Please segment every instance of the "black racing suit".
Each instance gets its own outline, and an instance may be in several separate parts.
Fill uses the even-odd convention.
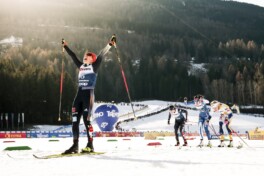
[[[106,53],[110,50],[111,46],[111,45],[108,44],[105,48],[101,50],[101,51],[97,57],[96,61],[91,64],[88,65],[83,63],[76,57],[75,53],[71,51],[67,45],[63,46],[67,52],[71,57],[73,61],[79,69],[78,82],[78,90],[72,106],[72,127],[73,137],[74,143],[78,143],[79,135],[79,127],[81,116],[82,114],[83,116],[83,120],[86,128],[88,140],[92,142],[92,136],[90,136],[88,127],[90,122],[90,119],[94,102],[94,90],[96,82],[96,79],[99,67]]]
[[[182,136],[185,143],[186,143],[186,140],[184,136],[183,130],[185,123],[187,120],[188,113],[187,112],[185,109],[182,109],[178,108],[180,109],[175,109],[175,111],[170,111],[168,119],[168,123],[170,123],[170,121],[171,117],[175,118],[175,126],[174,124],[175,135],[177,143],[179,143],[179,139],[178,130],[180,129],[181,136]],[[185,113],[186,115],[186,119],[184,116],[182,113]]]

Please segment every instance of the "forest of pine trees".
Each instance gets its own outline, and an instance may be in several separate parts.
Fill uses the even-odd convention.
[[[203,94],[209,100],[218,100],[229,104],[248,105],[264,105],[264,28],[263,24],[264,12],[263,8],[238,4],[234,2],[225,2],[218,0],[186,0],[184,6],[181,0],[167,0],[163,1],[153,0],[131,1],[113,0],[102,4],[102,0],[95,1],[89,0],[66,1],[58,0],[37,0],[31,3],[31,8],[25,4],[20,4],[20,9],[11,13],[12,2],[5,2],[0,8],[1,20],[0,40],[12,35],[23,38],[22,46],[14,47],[8,44],[0,45],[0,113],[11,112],[15,113],[24,112],[28,123],[57,123],[59,102],[61,65],[64,64],[64,76],[62,100],[62,122],[69,122],[72,102],[77,88],[77,69],[67,54],[63,54],[60,41],[64,38],[75,53],[81,59],[86,49],[98,53],[107,43],[113,33],[117,34],[117,42],[118,48],[130,91],[132,100],[137,101],[149,99],[155,99],[173,101],[183,101],[184,96],[190,100],[195,94]],[[113,48],[107,55],[100,68],[95,93],[96,101],[128,102],[127,95],[116,56]],[[205,71],[191,72],[192,66],[203,62]],[[90,12],[82,13],[89,6]],[[97,10],[105,11],[99,16]]]

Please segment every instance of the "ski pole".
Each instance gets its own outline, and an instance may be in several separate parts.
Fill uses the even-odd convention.
[[[135,114],[135,113],[131,99],[131,98],[128,86],[125,75],[121,62],[121,59],[120,59],[116,43],[115,42],[114,46],[116,53],[116,57],[117,57],[121,72],[125,86],[128,97],[129,100],[131,105],[135,121],[136,119],[137,121],[137,118]],[[116,34],[112,35],[115,36],[115,35]]]
[[[65,56],[63,43],[64,39],[62,39],[62,53],[63,55],[61,69],[62,67],[60,78],[60,92],[59,107],[59,114],[58,121],[61,121],[61,110],[62,98],[63,84],[63,75],[64,71],[63,67],[64,65],[63,64],[63,60],[64,56]]]
[[[210,125],[209,126],[214,133],[217,137],[219,140],[220,138],[218,134],[217,134],[215,129],[213,125],[212,124]]]
[[[248,146],[248,147],[254,149],[246,143],[241,136],[230,127],[228,128],[233,132],[231,133],[235,133],[235,135],[239,137],[242,142]]]

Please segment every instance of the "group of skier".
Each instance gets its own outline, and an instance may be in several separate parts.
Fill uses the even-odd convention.
[[[112,46],[116,46],[116,37],[117,36],[113,35],[105,47],[101,51],[98,56],[91,52],[86,51],[81,62],[74,52],[68,47],[68,43],[64,40],[62,40],[62,45],[73,61],[79,70],[78,81],[78,88],[76,96],[73,102],[72,109],[72,121],[73,143],[71,147],[61,154],[79,153],[79,126],[82,115],[83,119],[86,129],[87,133],[88,142],[85,148],[80,151],[83,152],[94,152],[93,142],[93,138],[91,134],[92,129],[91,120],[91,115],[94,102],[94,91],[98,70],[104,57],[111,48]],[[208,101],[203,99],[205,98],[201,95],[195,95],[193,102],[195,106],[199,111],[199,118],[198,123],[200,138],[200,142],[199,147],[203,146],[203,129],[204,129],[208,139],[207,147],[211,147],[211,135],[209,129],[210,125],[209,124],[211,117],[209,113],[210,109],[207,107]],[[217,101],[212,101],[210,105],[211,105],[211,110],[215,112],[219,111],[221,113],[219,121],[220,147],[224,147],[224,138],[223,125],[225,124],[229,134],[230,142],[228,147],[233,147],[232,131],[230,125],[232,118],[232,112],[230,108],[225,104],[221,103]],[[188,146],[187,141],[184,135],[183,131],[185,123],[188,121],[188,114],[187,110],[176,105],[177,106],[170,106],[170,110],[168,120],[168,124],[170,124],[170,120],[171,118],[175,119],[175,125],[174,125],[176,140],[176,146],[180,146],[178,131],[180,131],[182,137],[184,142],[183,146]],[[187,98],[185,98],[185,103],[187,103]]]
[[[192,104],[194,104],[195,108],[199,111],[198,128],[200,138],[200,142],[198,146],[199,147],[207,146],[208,147],[212,147],[212,143],[211,142],[212,136],[209,129],[210,127],[220,140],[220,145],[219,143],[218,147],[223,147],[225,146],[224,141],[224,133],[223,126],[225,125],[228,133],[229,135],[229,139],[230,143],[226,146],[231,147],[233,147],[233,143],[232,130],[230,126],[232,120],[233,114],[231,110],[228,105],[225,104],[215,100],[210,103],[211,108],[208,107],[209,101],[204,99],[204,95],[196,95],[191,103]],[[170,119],[173,118],[175,119],[175,123],[174,128],[176,140],[176,145],[174,146],[178,146],[180,145],[178,132],[180,131],[180,133],[182,137],[184,142],[183,146],[187,146],[187,141],[183,131],[185,123],[188,121],[188,113],[186,109],[181,107],[178,105],[171,105],[169,108],[168,124],[170,124]],[[220,112],[219,123],[219,134],[217,134],[214,128],[211,124],[210,126],[210,121],[212,117],[210,114],[210,111],[215,112]],[[205,131],[208,141],[208,142],[205,146],[204,143],[203,131]],[[185,116],[182,114],[185,113]]]

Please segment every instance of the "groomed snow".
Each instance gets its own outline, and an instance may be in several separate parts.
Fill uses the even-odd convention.
[[[118,175],[130,176],[163,175],[169,176],[182,175],[191,176],[195,175],[212,176],[233,175],[246,176],[256,174],[261,175],[264,171],[264,141],[246,141],[252,148],[245,147],[241,149],[231,148],[200,148],[194,147],[200,142],[198,138],[189,142],[189,147],[183,147],[179,149],[174,146],[175,142],[174,137],[165,137],[164,140],[154,140],[160,142],[162,146],[147,146],[147,144],[154,141],[145,139],[140,137],[126,138],[132,140],[122,140],[125,138],[95,138],[94,143],[96,151],[106,151],[105,155],[91,156],[68,157],[44,160],[36,159],[31,154],[41,155],[59,153],[63,151],[71,145],[72,140],[69,138],[59,139],[59,142],[49,142],[49,139],[15,139],[15,143],[11,144],[3,143],[3,139],[0,140],[1,144],[1,151],[0,155],[1,167],[1,176],[13,176],[17,175],[22,176],[45,176],[49,175],[56,176],[70,176],[74,175],[83,176],[91,175],[95,176]],[[2,151],[6,146],[20,146],[30,146],[33,150],[25,151]],[[80,147],[86,146],[86,138],[80,138]],[[117,142],[108,142],[107,139],[117,139]],[[239,139],[235,137],[235,144],[238,144]],[[215,147],[220,141],[213,141]],[[6,153],[13,157],[11,159]]]
[[[261,175],[264,173],[264,141],[254,140],[249,140],[244,137],[242,138],[250,147],[245,146],[241,149],[233,148],[218,148],[219,140],[212,140],[213,148],[200,148],[196,147],[200,140],[198,136],[193,140],[188,141],[189,146],[180,148],[175,147],[175,137],[163,137],[162,140],[147,140],[142,137],[121,138],[99,137],[94,139],[94,146],[96,151],[102,151],[106,152],[104,155],[92,156],[66,157],[62,158],[42,160],[33,158],[32,154],[43,155],[60,153],[71,146],[72,142],[72,138],[58,138],[59,142],[49,142],[50,138],[12,139],[0,139],[0,170],[1,176],[45,176],[49,175],[54,176],[73,176],[71,175],[85,176],[89,175],[94,176],[118,175],[129,176],[143,176],[150,175],[161,176],[159,175],[172,176],[178,175],[185,176],[193,176],[197,175],[210,176],[234,175],[247,176],[256,174]],[[168,110],[165,112],[146,118],[121,125],[128,130],[134,128],[139,131],[153,131],[173,131],[173,120],[171,120],[171,125],[167,125]],[[244,131],[251,130],[257,127],[264,126],[264,118],[240,114],[240,115],[235,114],[233,122],[233,128],[237,130]],[[190,121],[189,130],[194,131],[197,129],[197,111],[190,110]],[[11,146],[29,146],[33,150],[11,151],[4,151],[5,148]],[[168,104],[168,102],[147,101],[139,103],[148,104],[152,106],[157,105],[163,106]],[[212,122],[218,131],[218,114],[213,114]],[[85,147],[87,141],[86,137],[81,137],[79,147]],[[236,146],[244,141],[234,135],[234,143]],[[159,142],[163,145],[157,146],[147,146],[151,142]],[[39,126],[40,129],[48,130],[56,127],[48,126]],[[11,141],[16,141],[11,143],[6,143],[3,141]],[[107,141],[110,139],[115,139],[118,141]],[[205,143],[208,141],[205,136]],[[181,143],[183,138],[180,138]]]

